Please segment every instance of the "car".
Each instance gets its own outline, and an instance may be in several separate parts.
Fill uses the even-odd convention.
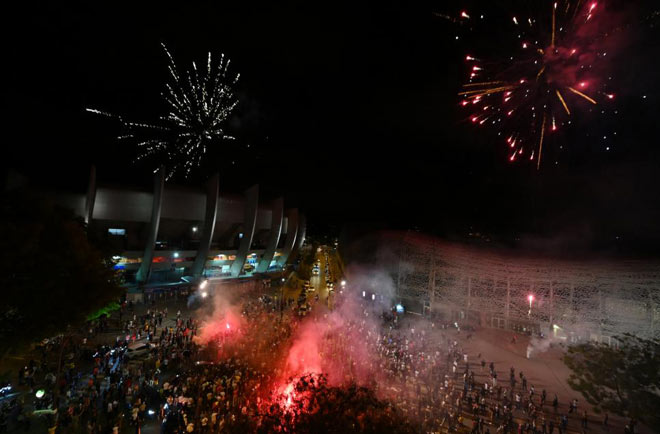
[[[136,342],[131,344],[130,344],[126,350],[125,355],[126,358],[131,359],[147,356],[151,350],[156,346],[152,344],[147,342]]]

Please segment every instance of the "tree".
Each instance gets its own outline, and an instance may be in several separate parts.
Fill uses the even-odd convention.
[[[660,339],[644,339],[628,334],[617,337],[619,344],[618,349],[604,344],[586,343],[570,347],[564,359],[565,363],[572,371],[567,382],[575,390],[581,392],[584,397],[594,408],[597,412],[606,411],[627,417],[633,417],[645,423],[656,431],[660,432],[660,371]]]
[[[47,199],[34,193],[26,191],[13,191],[3,194],[0,212],[0,283],[3,293],[0,303],[0,340],[4,353],[14,347],[63,332],[67,327],[81,325],[89,313],[118,298],[122,291],[110,257],[90,242],[87,236],[84,222],[70,211],[57,206]]]

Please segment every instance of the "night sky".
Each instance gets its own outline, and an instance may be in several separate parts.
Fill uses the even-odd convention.
[[[86,107],[100,108],[136,120],[155,120],[163,109],[160,97],[168,63],[159,43],[166,43],[180,66],[204,60],[207,52],[224,53],[232,60],[232,71],[241,73],[238,91],[240,102],[228,130],[239,139],[233,144],[220,144],[202,168],[186,183],[197,186],[215,170],[220,170],[223,191],[238,192],[258,181],[264,200],[282,194],[289,205],[297,205],[308,215],[312,233],[337,232],[345,225],[375,228],[418,229],[460,239],[470,231],[486,233],[493,240],[570,239],[590,249],[655,253],[660,239],[660,168],[657,71],[659,50],[657,5],[651,0],[620,8],[626,37],[611,72],[617,85],[616,118],[576,113],[576,127],[564,136],[567,152],[550,152],[540,171],[530,164],[510,164],[493,131],[475,130],[458,106],[458,93],[467,73],[464,58],[467,47],[492,47],[493,56],[507,53],[501,22],[487,20],[477,26],[454,23],[438,15],[457,16],[463,8],[490,16],[506,15],[509,2],[272,2],[264,4],[225,1],[168,3],[162,2],[32,2],[13,6],[4,16],[14,25],[5,28],[7,81],[5,91],[11,113],[6,119],[5,164],[49,185],[84,190],[90,164],[96,164],[101,183],[147,185],[152,166],[131,164],[137,152],[131,144],[116,141],[120,123],[84,112]],[[610,151],[604,151],[603,135],[612,141]]]

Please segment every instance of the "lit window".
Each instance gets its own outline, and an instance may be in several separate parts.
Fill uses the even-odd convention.
[[[122,236],[126,234],[126,230],[122,228],[109,228],[108,231],[109,234],[114,235],[120,235]]]

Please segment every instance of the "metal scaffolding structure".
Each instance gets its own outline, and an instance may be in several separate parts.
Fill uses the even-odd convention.
[[[410,232],[396,241],[399,260],[393,273],[397,287],[397,296],[412,312],[441,314],[448,319],[466,321],[484,326],[534,332],[551,333],[572,339],[585,338],[610,343],[611,337],[624,333],[631,333],[643,337],[660,337],[660,263],[649,261],[579,261],[523,256],[510,251],[464,245],[429,239]]]

